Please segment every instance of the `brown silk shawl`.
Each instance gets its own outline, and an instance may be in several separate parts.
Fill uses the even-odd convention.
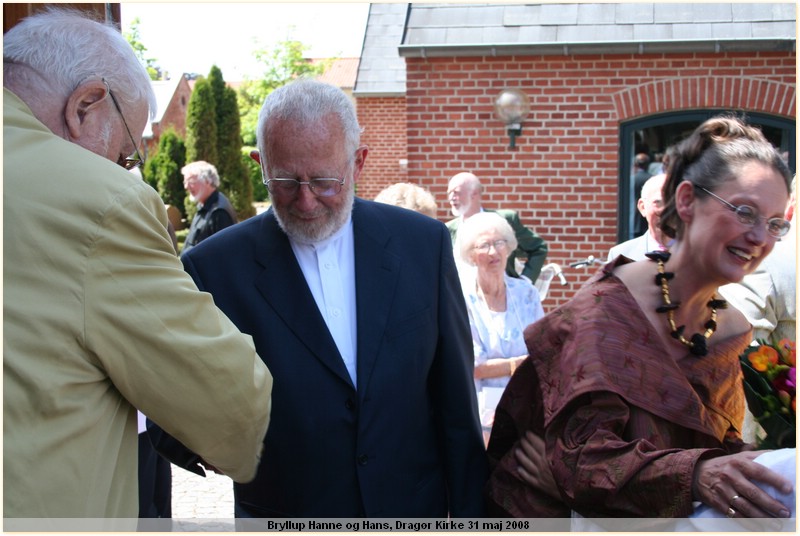
[[[708,355],[700,358],[688,353],[677,362],[670,358],[660,338],[625,285],[612,273],[615,263],[605,266],[569,301],[526,329],[525,336],[529,356],[519,367],[509,383],[499,404],[488,450],[493,470],[526,430],[532,430],[542,437],[544,429],[574,400],[584,394],[598,391],[616,393],[628,403],[678,425],[710,436],[710,443],[722,447],[729,429],[739,430],[744,416],[745,405],[738,355],[750,342],[751,332],[719,342],[711,341]],[[569,515],[562,504],[540,496],[529,498],[544,517]],[[514,475],[499,475],[511,465],[507,459],[503,468],[495,472],[491,479],[519,486]]]

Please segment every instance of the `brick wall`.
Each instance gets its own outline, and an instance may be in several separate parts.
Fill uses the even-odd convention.
[[[186,119],[188,107],[188,103],[191,97],[192,89],[185,77],[182,76],[169,103],[164,111],[160,121],[152,124],[153,136],[147,142],[147,150],[150,155],[155,153],[161,136],[167,129],[171,128],[176,131],[181,138],[185,140],[186,132]]]
[[[440,219],[449,219],[445,188],[449,177],[460,171],[472,171],[483,180],[485,206],[518,209],[523,222],[543,236],[549,245],[548,261],[566,265],[590,254],[602,259],[616,242],[619,174],[619,128],[622,121],[668,111],[715,108],[754,111],[794,118],[796,111],[796,53],[788,52],[520,57],[407,58],[407,146],[409,179],[430,189],[437,199]],[[525,90],[531,102],[531,113],[513,152],[503,125],[494,117],[493,100],[505,86]],[[389,150],[377,145],[370,155],[359,188],[359,196],[393,181],[385,179],[389,168],[396,164],[398,149]],[[379,99],[358,99],[359,115],[368,140],[386,130]],[[565,288],[554,282],[546,304],[548,308],[565,301],[594,269],[564,270],[571,284]],[[402,134],[384,142],[403,146]],[[402,108],[393,99],[391,109],[395,113]]]
[[[363,173],[357,186],[359,198],[372,199],[384,188],[393,183],[410,181],[405,163],[407,159],[406,130],[406,99],[402,97],[376,97],[357,100],[357,111],[362,128],[369,124],[362,134],[362,142],[370,147]]]

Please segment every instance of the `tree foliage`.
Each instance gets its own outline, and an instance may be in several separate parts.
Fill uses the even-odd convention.
[[[220,188],[230,200],[240,220],[246,219],[256,214],[252,206],[253,198],[253,193],[248,174],[243,165],[241,157],[242,143],[240,124],[240,117],[236,93],[233,89],[227,86],[218,67],[214,65],[210,70],[208,78],[214,98],[216,107],[217,147],[218,160],[216,164],[220,177]]]
[[[164,80],[165,74],[157,64],[157,60],[147,56],[147,48],[141,41],[139,26],[141,23],[140,19],[137,17],[132,20],[128,31],[123,32],[123,36],[132,47],[136,56],[145,67],[149,75],[151,80]]]
[[[194,88],[187,107],[186,132],[186,146],[187,152],[186,157],[188,162],[203,160],[216,165],[218,161],[217,139],[216,104],[213,89],[210,82],[207,78],[199,77],[195,83]]]
[[[197,79],[187,109],[187,162],[203,160],[215,165],[220,177],[220,189],[230,200],[241,221],[254,215],[252,186],[247,171],[243,165],[241,157],[242,146],[239,110],[235,91],[226,85],[220,69],[214,64],[206,78],[201,77]],[[194,214],[195,208],[191,202],[186,203],[187,214]]]
[[[181,170],[186,162],[186,146],[174,129],[169,128],[161,135],[155,155],[146,162],[143,172],[143,178],[157,190],[165,204],[173,205],[180,211],[182,216],[186,217],[186,210],[184,206],[185,195]]]
[[[286,40],[279,43],[273,47],[256,49],[253,53],[256,60],[265,67],[263,74],[256,79],[243,81],[238,93],[238,103],[241,114],[241,128],[243,143],[252,146],[256,145],[256,131],[258,114],[265,98],[275,89],[282,86],[296,78],[304,76],[314,77],[323,73],[335,59],[327,59],[313,64],[303,55],[309,47],[298,41]]]

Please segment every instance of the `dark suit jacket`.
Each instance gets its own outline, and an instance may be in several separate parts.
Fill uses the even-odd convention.
[[[182,250],[182,255],[188,252],[193,247],[202,241],[219,231],[235,224],[238,220],[237,215],[230,201],[219,190],[215,190],[209,196],[194,216]]]
[[[511,254],[507,262],[506,273],[512,277],[519,277],[515,265],[516,257],[528,258],[521,273],[535,283],[540,273],[545,261],[548,249],[545,241],[537,234],[522,224],[516,211],[504,209],[492,210],[484,208],[484,212],[494,212],[505,218],[513,229],[518,243],[517,247]],[[446,223],[451,235],[451,239],[454,245],[460,222],[463,219],[459,217],[451,220]]]
[[[487,471],[473,380],[473,355],[468,320],[447,232],[440,222],[405,209],[356,199],[353,211],[357,313],[357,391],[353,384],[302,274],[288,240],[271,210],[212,236],[183,257],[186,270],[243,332],[252,335],[258,352],[274,376],[271,418],[256,479],[248,484],[233,484],[237,505],[256,517],[446,517],[475,517],[483,514],[482,491]],[[236,441],[220,430],[220,440]]]

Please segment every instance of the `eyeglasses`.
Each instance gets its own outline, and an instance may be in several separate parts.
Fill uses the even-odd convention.
[[[344,179],[326,178],[319,178],[308,181],[299,181],[295,179],[285,178],[275,178],[266,180],[263,182],[271,193],[292,194],[296,193],[299,189],[301,185],[307,185],[313,194],[319,197],[330,197],[334,196],[340,192],[345,181]]]
[[[507,240],[503,239],[483,243],[476,246],[473,249],[477,250],[484,253],[489,253],[490,248],[494,247],[495,251],[498,251],[505,248],[507,245]]]
[[[760,220],[765,219],[767,232],[773,237],[780,238],[784,236],[789,232],[791,225],[790,221],[780,218],[776,218],[766,219],[759,216],[756,209],[748,205],[742,205],[736,206],[721,198],[706,188],[695,185],[696,188],[710,195],[722,203],[728,208],[733,211],[740,222],[746,225],[753,226]]]
[[[135,158],[130,157],[126,158],[120,157],[117,162],[122,167],[127,170],[131,170],[137,167],[143,163],[143,159],[140,153],[125,119],[120,106],[112,91],[111,90],[109,85],[104,78],[103,81],[108,89],[108,93],[114,105],[120,116],[135,150]]]

